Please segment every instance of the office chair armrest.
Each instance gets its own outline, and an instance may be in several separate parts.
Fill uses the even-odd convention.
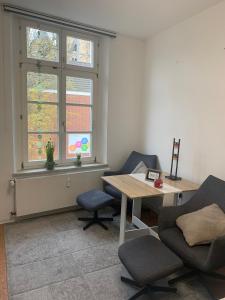
[[[225,248],[225,235],[223,236],[218,238],[213,241],[210,247],[210,248],[206,264],[208,270],[214,270],[221,267],[225,266],[225,254],[224,256]]]
[[[159,223],[159,231],[163,230],[167,228],[174,227],[176,224],[176,219],[180,216],[185,213],[185,209],[184,205],[180,206],[174,206],[162,207],[160,211],[158,225]]]
[[[104,172],[104,176],[109,176],[120,175],[123,173],[119,170],[117,171],[106,171]]]

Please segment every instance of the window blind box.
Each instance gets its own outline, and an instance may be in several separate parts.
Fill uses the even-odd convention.
[[[81,23],[55,16],[31,10],[21,7],[8,4],[4,3],[6,4],[2,4],[3,8],[4,11],[7,12],[22,16],[40,20],[40,21],[44,21],[52,23],[58,25],[64,26],[74,30],[75,29],[99,35],[106,36],[113,38],[116,38],[116,32],[97,27],[86,24]]]

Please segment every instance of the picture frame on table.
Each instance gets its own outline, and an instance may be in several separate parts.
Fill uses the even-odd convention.
[[[146,173],[146,180],[153,181],[158,180],[156,179],[160,179],[161,175],[161,171],[160,170],[152,169],[148,169]]]

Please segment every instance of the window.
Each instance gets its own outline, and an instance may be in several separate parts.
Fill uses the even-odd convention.
[[[66,150],[67,148],[66,159],[73,158],[75,153],[79,152],[83,154],[83,157],[87,157],[91,156],[91,151],[92,127],[93,91],[93,83],[91,79],[78,77],[66,76],[66,125],[67,145]]]
[[[59,36],[57,33],[45,31],[34,28],[27,26],[26,29],[26,36],[27,54],[27,58],[43,60],[48,61],[59,62]]]
[[[55,146],[54,158],[58,164],[63,164],[70,163],[75,157],[77,153],[81,153],[83,161],[95,161],[95,132],[93,126],[95,115],[96,87],[97,83],[97,46],[98,42],[95,37],[81,35],[75,32],[69,32],[64,30],[52,28],[43,24],[39,24],[28,22],[23,20],[20,27],[21,37],[21,55],[20,59],[21,73],[23,80],[22,88],[23,108],[22,114],[23,126],[23,149],[25,149],[23,156],[23,165],[28,167],[36,165],[43,165],[46,159],[45,146],[48,140],[53,141]]]
[[[27,161],[38,161],[45,160],[45,146],[48,140],[52,140],[55,145],[55,159],[58,160],[59,158],[59,113],[58,80],[58,76],[55,74],[51,74],[26,70],[26,82],[27,92],[26,94],[27,102],[26,106],[27,110],[27,135],[28,157]]]
[[[67,64],[82,66],[87,67],[93,67],[93,45],[92,41],[88,40],[80,39],[74,37],[68,36],[67,37],[66,41],[67,49]]]

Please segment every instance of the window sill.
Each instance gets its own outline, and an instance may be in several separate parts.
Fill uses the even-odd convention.
[[[63,166],[57,167],[56,166],[54,170],[40,169],[35,169],[23,170],[13,173],[12,176],[16,178],[22,178],[38,176],[45,176],[61,174],[70,173],[80,173],[94,171],[100,170],[104,170],[108,169],[108,165],[107,164],[99,163],[93,163],[91,164],[85,164],[79,167],[73,166]]]

